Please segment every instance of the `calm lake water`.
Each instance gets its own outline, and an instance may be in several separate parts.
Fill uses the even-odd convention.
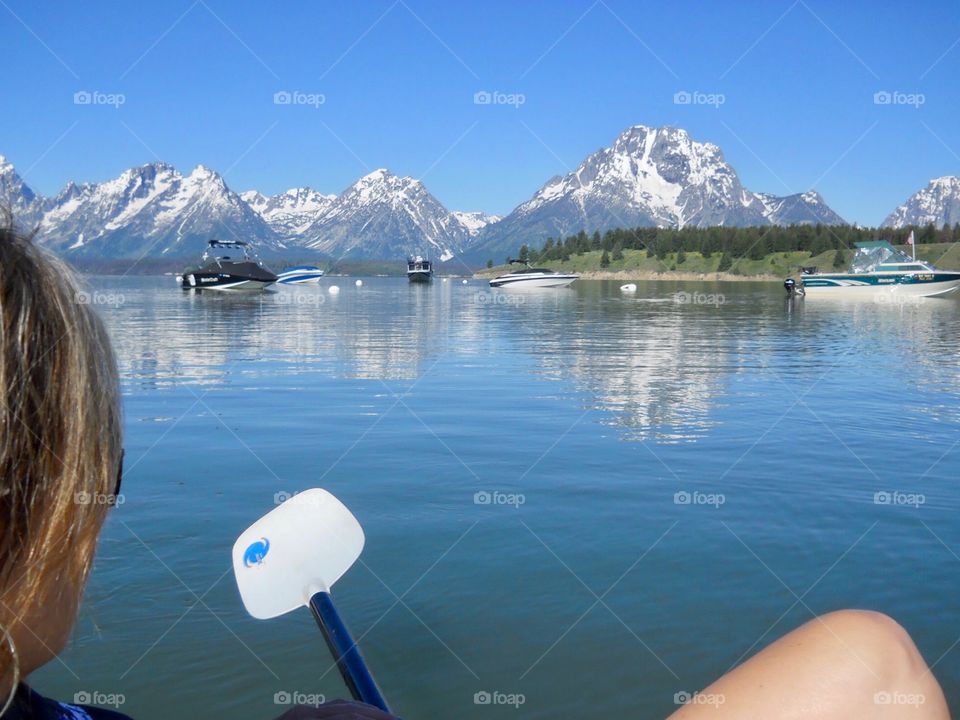
[[[805,301],[790,306],[776,284],[641,283],[635,297],[620,296],[617,283],[580,281],[567,290],[493,294],[483,282],[438,281],[424,288],[391,278],[325,278],[321,286],[255,296],[183,293],[170,278],[89,278],[120,356],[126,413],[125,503],[112,513],[70,650],[33,678],[39,690],[68,700],[81,691],[124,694],[121,710],[139,719],[186,717],[274,718],[286,709],[283,693],[346,695],[308,610],[265,623],[246,616],[232,576],[229,553],[236,536],[285,494],[321,485],[338,495],[362,522],[368,539],[362,560],[337,584],[334,595],[394,711],[408,718],[659,718],[675,710],[674,694],[701,688],[745,656],[818,613],[848,606],[889,612],[908,628],[944,686],[954,710],[960,709],[960,494],[960,301],[943,299],[903,306]],[[480,692],[522,694],[522,708],[474,704]]]

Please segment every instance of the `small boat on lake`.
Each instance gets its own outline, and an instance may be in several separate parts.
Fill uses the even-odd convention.
[[[211,239],[198,265],[186,268],[177,278],[182,288],[202,290],[262,290],[278,281],[278,277],[262,263],[246,242],[234,240],[221,240]]]
[[[407,274],[408,280],[412,283],[428,283],[432,280],[433,272],[431,261],[420,256],[407,259]]]
[[[323,270],[315,266],[309,265],[301,265],[286,268],[278,274],[278,282],[282,284],[303,284],[318,283],[324,274]]]
[[[531,267],[528,262],[519,260],[510,260],[509,264],[521,264],[525,267],[497,277],[489,281],[490,287],[509,288],[539,288],[567,286],[579,278],[578,274],[565,274],[551,269]]]
[[[920,261],[895,248],[886,241],[856,242],[856,251],[849,271],[822,273],[813,268],[805,268],[800,280],[802,294],[807,297],[875,298],[886,294],[907,297],[930,297],[948,295],[960,288],[960,272],[940,270],[929,263]]]

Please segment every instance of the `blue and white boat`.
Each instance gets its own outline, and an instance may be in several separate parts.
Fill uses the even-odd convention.
[[[812,269],[805,269],[801,279],[802,293],[808,297],[874,298],[885,295],[893,295],[905,297],[927,297],[942,296],[955,292],[960,286],[960,272],[940,270],[929,263],[920,261],[895,248],[885,241],[856,242],[856,251],[849,271],[822,273]]]
[[[278,274],[278,282],[282,284],[298,284],[317,283],[324,276],[324,271],[316,266],[306,265],[288,267]]]

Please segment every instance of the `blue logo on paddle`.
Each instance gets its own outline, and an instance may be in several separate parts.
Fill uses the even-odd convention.
[[[263,538],[250,544],[244,553],[243,559],[245,567],[252,567],[261,564],[269,550],[270,544],[268,538]]]

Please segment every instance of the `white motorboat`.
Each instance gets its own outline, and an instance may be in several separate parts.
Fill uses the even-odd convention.
[[[517,260],[509,260],[510,264],[523,264],[524,268],[493,278],[489,283],[490,287],[505,288],[536,288],[559,287],[567,286],[579,278],[578,274],[565,274],[551,269],[531,267],[528,262]]]

